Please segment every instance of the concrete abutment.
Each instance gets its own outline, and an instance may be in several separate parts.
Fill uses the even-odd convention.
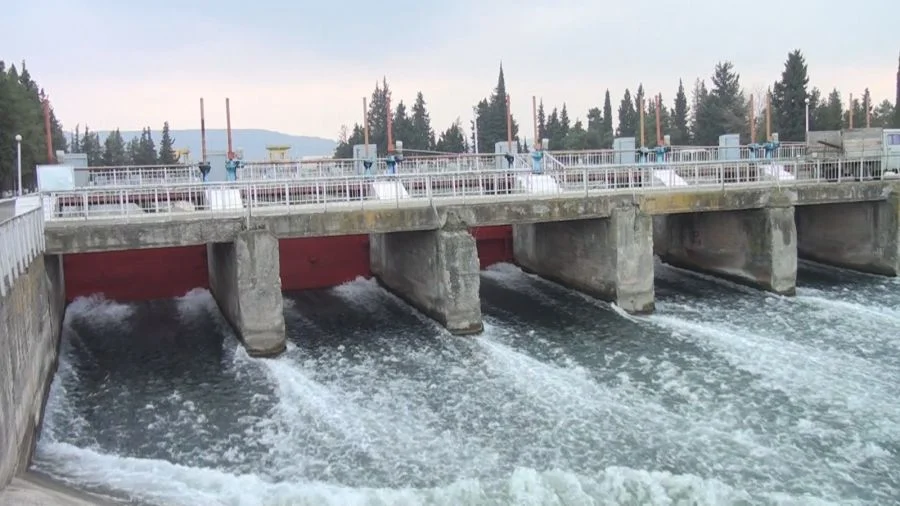
[[[45,403],[56,367],[65,306],[64,274],[61,255],[38,255],[12,285],[9,292],[0,299],[0,389],[0,491],[8,484],[14,475],[25,471],[29,465],[39,431]]]
[[[208,244],[208,262],[210,289],[222,313],[244,344],[250,356],[275,356],[284,351],[286,346],[286,336],[279,266],[279,240],[267,230],[250,230],[237,233],[233,242]]]
[[[886,200],[803,206],[796,209],[796,221],[798,240],[798,255],[802,258],[830,265],[876,274],[891,276],[900,275],[900,196],[893,192]]]
[[[463,335],[480,333],[483,329],[480,298],[480,269],[476,241],[464,224],[451,219],[441,229],[433,230],[384,233],[370,235],[370,262],[371,270],[381,284],[416,308],[443,325],[453,334]]]
[[[654,232],[655,239],[659,241],[655,249],[664,262],[674,266],[714,275],[750,286],[783,295],[793,295],[796,290],[797,264],[797,231],[794,220],[794,206],[786,203],[757,209],[730,211],[676,214],[656,218],[654,225],[663,229]]]
[[[635,207],[613,209],[610,218],[602,218],[513,225],[515,262],[524,269],[550,280],[616,304],[629,313],[639,314],[652,312],[654,308],[654,279],[652,218]]]

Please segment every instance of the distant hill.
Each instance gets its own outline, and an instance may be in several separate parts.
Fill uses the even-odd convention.
[[[291,135],[273,131],[258,129],[233,129],[232,134],[234,150],[243,149],[245,160],[261,160],[267,157],[266,145],[291,145],[291,158],[297,158],[305,156],[331,156],[337,143],[333,140],[317,137]],[[192,160],[199,160],[201,153],[201,138],[200,129],[194,130],[171,130],[176,149],[190,148]],[[225,151],[227,147],[226,129],[209,129],[207,133],[207,150],[212,151]],[[132,138],[140,136],[141,131],[121,131],[126,142]],[[153,141],[158,147],[161,131],[153,130]],[[100,130],[98,133],[102,144],[110,132]]]

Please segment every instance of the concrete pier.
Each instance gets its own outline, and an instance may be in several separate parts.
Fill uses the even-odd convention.
[[[896,276],[900,273],[900,209],[900,196],[892,194],[885,200],[879,201],[803,206],[796,208],[796,219],[798,242],[798,255],[803,258],[831,265],[853,269],[869,273]]]
[[[371,270],[383,285],[421,311],[442,324],[452,333],[462,335],[480,333],[483,329],[479,291],[480,287],[479,262],[475,240],[468,231],[467,226],[453,213],[448,213],[446,221],[441,228],[434,230],[371,234],[370,239],[370,258]]]
[[[664,262],[675,266],[711,274],[744,284],[783,295],[794,295],[796,287],[797,263],[797,235],[794,219],[794,207],[787,203],[783,205],[774,204],[760,209],[668,215],[664,221],[658,219],[656,224],[665,226],[666,230],[655,234],[656,238],[666,242],[656,249]]]
[[[653,312],[654,306],[654,280],[652,218],[635,207],[614,208],[609,218],[564,221],[514,225],[514,255],[517,263],[524,269],[561,284],[614,303],[626,311],[637,314]]]
[[[279,268],[279,240],[267,230],[250,230],[238,233],[233,242],[208,244],[208,261],[210,289],[222,313],[237,333],[251,356],[273,356],[285,351],[286,338]]]

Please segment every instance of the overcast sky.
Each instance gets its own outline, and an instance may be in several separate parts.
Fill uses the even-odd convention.
[[[569,0],[457,0],[450,2],[395,0],[378,4],[356,0],[327,1],[157,0],[145,2],[99,0],[33,0],[4,2],[0,57],[10,63],[26,59],[30,71],[46,90],[66,130],[85,123],[93,129],[159,127],[165,119],[178,129],[199,128],[199,96],[206,98],[208,126],[225,127],[224,98],[230,96],[234,128],[266,128],[287,133],[335,138],[341,125],[361,120],[362,97],[370,95],[377,79],[387,76],[395,101],[412,102],[418,89],[424,93],[435,129],[443,129],[459,116],[467,129],[473,103],[491,92],[502,60],[514,112],[525,133],[531,133],[531,97],[536,94],[547,106],[567,102],[571,117],[584,117],[589,106],[602,105],[604,89],[610,88],[615,109],[625,88],[642,82],[649,95],[660,91],[670,104],[680,77],[688,90],[696,77],[708,78],[717,60],[732,60],[748,93],[761,91],[780,76],[787,53],[798,47],[807,56],[812,86],[858,96],[869,86],[875,101],[894,98],[900,39],[897,30],[895,0],[863,0],[849,4],[830,0],[757,1],[740,3],[706,0],[680,2]]]

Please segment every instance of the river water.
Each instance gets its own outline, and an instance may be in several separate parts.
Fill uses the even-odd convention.
[[[245,354],[204,289],[175,300],[124,305],[94,297],[73,301],[67,312],[59,370],[53,383],[34,468],[68,483],[144,505],[333,505],[864,504],[897,504],[900,487],[900,282],[802,263],[797,298],[775,296],[656,263],[657,313],[646,317],[631,317],[608,305],[501,264],[481,275],[486,332],[480,337],[454,337],[370,281],[359,280],[332,289],[285,296],[285,311],[290,341],[288,353],[276,359],[253,359]]]

